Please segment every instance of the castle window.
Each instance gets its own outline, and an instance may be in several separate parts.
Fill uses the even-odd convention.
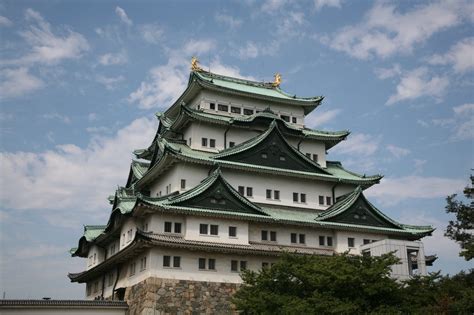
[[[182,225],[181,223],[175,222],[174,225],[174,233],[179,234],[180,234],[182,229],[181,230]]]
[[[247,197],[253,197],[253,188],[251,187],[247,187],[246,189]]]
[[[326,203],[327,205],[331,205],[332,201],[332,198],[328,196],[327,198],[326,196]]]
[[[142,257],[140,260],[140,269],[141,271],[145,270],[147,266],[146,267],[147,261],[147,257],[145,256],[146,257]]]
[[[274,199],[276,200],[280,200],[280,191],[276,190],[274,190]]]
[[[353,238],[348,238],[348,247],[351,248],[355,247],[355,239]]]
[[[180,185],[181,189],[185,189],[186,187],[186,180],[185,179],[181,179]]]
[[[164,232],[168,233],[172,233],[172,222],[164,222]]]
[[[272,195],[272,190],[268,189],[266,191],[266,197],[267,199],[271,199]]]
[[[300,195],[300,202],[302,203],[306,203],[306,194],[302,193]]]
[[[129,276],[133,276],[135,274],[136,270],[136,263],[134,262],[130,264]]]
[[[293,200],[294,202],[298,202],[299,200],[299,194],[295,192],[293,194]]]
[[[325,237],[323,236],[319,236],[319,245],[321,246],[325,246]]]
[[[324,205],[324,196],[319,196],[319,203],[320,205]]]
[[[311,159],[311,153],[305,153],[305,156],[310,159]]]
[[[277,240],[277,233],[274,231],[270,231],[270,241],[276,242]]]
[[[292,117],[292,123],[297,123],[297,118],[296,117]]]
[[[291,243],[297,243],[297,234],[295,233],[291,233],[290,238]]]
[[[333,241],[332,237],[328,236],[326,239],[327,243],[327,246],[333,246]]]
[[[218,105],[218,110],[221,111],[228,112],[228,107],[227,105],[219,104]]]
[[[206,138],[202,138],[202,144],[201,142],[202,147],[207,147],[208,139]]]
[[[207,235],[208,233],[208,224],[200,224],[200,234]]]
[[[170,267],[171,265],[171,256],[165,256],[167,255],[163,256],[163,267]]]
[[[240,269],[241,271],[247,269],[247,261],[240,261]]]
[[[312,156],[312,160],[315,162],[318,162],[318,155],[317,154],[313,154]]]
[[[290,122],[290,117],[286,115],[280,115],[281,119],[285,121],[286,122]]]
[[[236,260],[231,260],[231,271],[236,272],[238,272],[238,261]]]
[[[179,256],[174,256],[173,259],[173,267],[176,268],[180,268],[180,263],[181,257]]]
[[[371,242],[370,239],[363,239],[363,244],[365,245],[370,243]]]
[[[235,146],[235,142],[229,142],[229,147],[231,148]]]
[[[188,146],[191,146],[192,142],[192,138],[190,137],[189,136],[188,142]]]
[[[229,237],[237,237],[237,227],[233,226],[229,226]]]
[[[199,258],[198,263],[198,268],[201,270],[215,270],[215,266],[216,262],[215,259],[209,258],[210,259],[203,258]],[[206,267],[207,264],[207,269]]]
[[[218,235],[218,225],[210,225],[210,235]]]
[[[262,230],[261,233],[261,240],[263,241],[267,241],[268,239],[268,231],[264,230]]]
[[[301,244],[305,244],[305,234],[299,234],[299,243]]]
[[[251,115],[255,112],[254,111],[253,109],[248,109],[244,108],[244,114],[247,115]]]
[[[231,109],[231,113],[241,114],[241,109],[240,107],[236,107],[232,106]]]
[[[209,107],[211,110],[215,110],[215,103],[211,103],[210,102]]]
[[[214,139],[210,139],[210,146],[211,148],[215,148],[216,144],[216,140]]]
[[[243,186],[238,186],[238,192],[242,195],[244,195],[245,187]]]

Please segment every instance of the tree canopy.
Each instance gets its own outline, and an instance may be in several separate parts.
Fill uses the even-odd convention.
[[[456,194],[447,197],[446,213],[451,213],[455,215],[455,220],[450,220],[445,233],[446,236],[460,244],[461,248],[460,256],[464,257],[468,261],[474,257],[474,237],[473,233],[474,229],[474,202],[473,198],[474,194],[474,177],[471,175],[471,186],[465,188],[464,193],[465,196],[468,200],[472,200],[468,203],[465,203],[456,199]]]
[[[385,255],[380,257],[354,256],[346,254],[331,256],[303,256],[286,253],[276,264],[269,268],[264,268],[258,272],[247,270],[242,273],[243,284],[234,297],[235,306],[245,314],[414,314],[428,313],[461,314],[471,314],[474,310],[474,277],[472,272],[459,274],[453,277],[443,277],[436,273],[424,277],[416,276],[406,282],[398,282],[390,277],[390,266],[399,261],[392,255]]]

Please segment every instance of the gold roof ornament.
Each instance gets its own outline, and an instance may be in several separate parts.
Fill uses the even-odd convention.
[[[199,59],[198,61],[197,57],[193,56],[191,60],[191,70],[194,71],[202,71],[202,69],[203,68],[199,67]]]
[[[276,73],[274,76],[274,80],[272,84],[275,87],[279,87],[281,83],[281,75],[280,73]]]

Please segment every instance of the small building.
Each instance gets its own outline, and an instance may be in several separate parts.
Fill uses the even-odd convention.
[[[167,312],[192,311],[224,313],[233,311],[230,298],[241,282],[239,271],[246,269],[257,270],[271,266],[284,251],[302,254],[332,255],[343,252],[378,255],[396,250],[403,263],[393,267],[393,276],[402,279],[408,278],[416,267],[420,274],[426,274],[426,263],[421,239],[433,232],[433,227],[407,225],[391,219],[366,199],[364,191],[380,181],[381,175],[362,175],[346,169],[341,162],[327,160],[327,152],[349,136],[349,131],[327,131],[308,129],[304,118],[321,104],[323,96],[304,98],[282,91],[280,87],[281,77],[276,74],[274,82],[258,82],[229,77],[201,70],[194,58],[187,89],[165,112],[156,114],[159,124],[156,134],[147,148],[135,150],[125,185],[118,188],[110,200],[112,210],[105,225],[87,225],[77,247],[71,250],[72,256],[85,258],[87,270],[69,274],[71,281],[86,284],[86,299],[126,299],[129,303],[131,313],[144,314],[151,310]]]

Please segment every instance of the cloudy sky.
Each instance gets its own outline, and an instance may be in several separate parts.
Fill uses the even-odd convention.
[[[431,270],[451,274],[470,266],[458,257],[459,246],[441,236],[449,218],[444,212],[446,195],[461,192],[473,167],[474,87],[473,33],[474,1],[403,2],[328,0],[300,1],[206,1],[198,4],[190,1],[66,1],[13,1],[0,1],[0,140],[0,243],[0,290],[9,298],[83,298],[84,286],[69,283],[66,273],[82,271],[86,262],[68,256],[68,248],[76,246],[85,224],[105,224],[110,211],[106,198],[117,186],[125,184],[132,150],[148,146],[157,125],[153,113],[169,106],[186,87],[191,56],[198,56],[203,67],[217,73],[271,81],[275,71],[282,74],[284,90],[302,96],[325,95],[325,103],[306,119],[307,127],[331,130],[349,129],[352,133],[349,140],[330,150],[329,159],[343,161],[347,168],[363,173],[386,175],[381,184],[366,191],[375,204],[393,218],[409,224],[430,224],[438,227],[433,237],[424,240],[427,254],[437,253],[440,258]]]

